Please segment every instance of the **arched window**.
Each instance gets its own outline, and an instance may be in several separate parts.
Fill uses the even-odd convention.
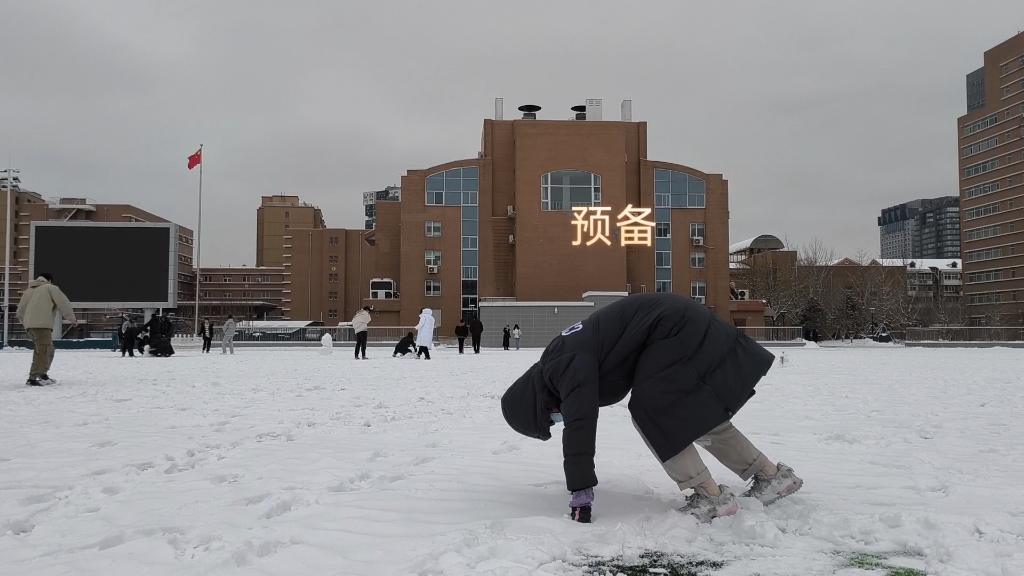
[[[685,208],[705,208],[706,202],[705,182],[701,179],[681,172],[661,169],[655,169],[655,207]]]
[[[601,176],[590,172],[565,170],[552,172],[542,176],[542,211],[570,210],[574,207],[584,207],[599,206],[601,202]]]
[[[478,205],[479,181],[479,167],[472,166],[463,168],[456,168],[430,175],[426,179],[426,205],[462,206],[466,205],[473,206]]]

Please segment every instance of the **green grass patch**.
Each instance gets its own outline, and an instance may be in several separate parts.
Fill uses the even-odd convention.
[[[625,561],[621,555],[608,559],[593,559],[579,566],[585,569],[587,573],[597,576],[604,576],[609,573],[613,576],[623,575],[628,576],[707,576],[724,566],[725,562],[690,557],[670,555],[659,551],[647,550],[640,554],[637,560],[632,562]]]
[[[884,557],[866,554],[855,554],[849,558],[846,567],[855,568],[866,570],[882,570],[886,571],[886,576],[926,576],[925,572],[916,569],[899,567],[895,567],[888,563]]]

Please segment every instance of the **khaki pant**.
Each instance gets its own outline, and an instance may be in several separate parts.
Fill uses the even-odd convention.
[[[744,481],[748,480],[769,461],[730,421],[726,421],[695,442],[710,453],[725,466],[738,475]],[[711,479],[711,475],[697,451],[695,445],[691,444],[678,454],[662,464],[666,472],[677,484],[681,490],[695,487]],[[634,421],[634,425],[649,449],[654,450]]]
[[[30,378],[37,378],[47,374],[54,358],[53,331],[49,328],[31,328],[26,331],[34,344],[34,350],[32,362],[30,370]]]

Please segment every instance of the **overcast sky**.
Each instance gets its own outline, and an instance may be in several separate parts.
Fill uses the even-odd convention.
[[[203,265],[254,264],[255,218],[260,196],[286,191],[322,207],[329,226],[362,227],[361,192],[399,183],[404,171],[477,155],[483,118],[493,117],[493,98],[504,97],[506,119],[524,102],[542,105],[541,118],[567,119],[570,107],[588,98],[604,98],[605,119],[617,119],[621,99],[633,100],[633,119],[649,122],[649,157],[723,174],[730,181],[732,241],[767,232],[800,244],[818,236],[842,253],[878,252],[876,217],[881,208],[916,198],[957,194],[957,117],[965,113],[965,75],[983,65],[983,52],[1024,28],[1024,5],[1019,0],[991,1],[728,2],[640,1],[430,1],[314,2],[90,0],[86,1],[0,0],[0,161],[21,169],[23,185],[46,196],[86,196],[101,202],[129,202],[189,227],[195,227],[198,171],[186,171],[186,157],[205,144]]]

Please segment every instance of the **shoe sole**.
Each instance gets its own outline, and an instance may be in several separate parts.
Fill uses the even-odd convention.
[[[732,506],[725,510],[717,513],[713,516],[709,518],[703,517],[693,512],[691,512],[681,509],[677,509],[677,511],[690,515],[697,519],[699,522],[707,524],[711,523],[714,519],[726,517],[734,515],[738,513],[739,509],[738,503],[734,502]]]
[[[780,491],[776,493],[774,497],[770,499],[761,501],[763,505],[768,506],[796,492],[802,488],[803,480],[799,478],[794,478],[794,480],[787,486]]]

